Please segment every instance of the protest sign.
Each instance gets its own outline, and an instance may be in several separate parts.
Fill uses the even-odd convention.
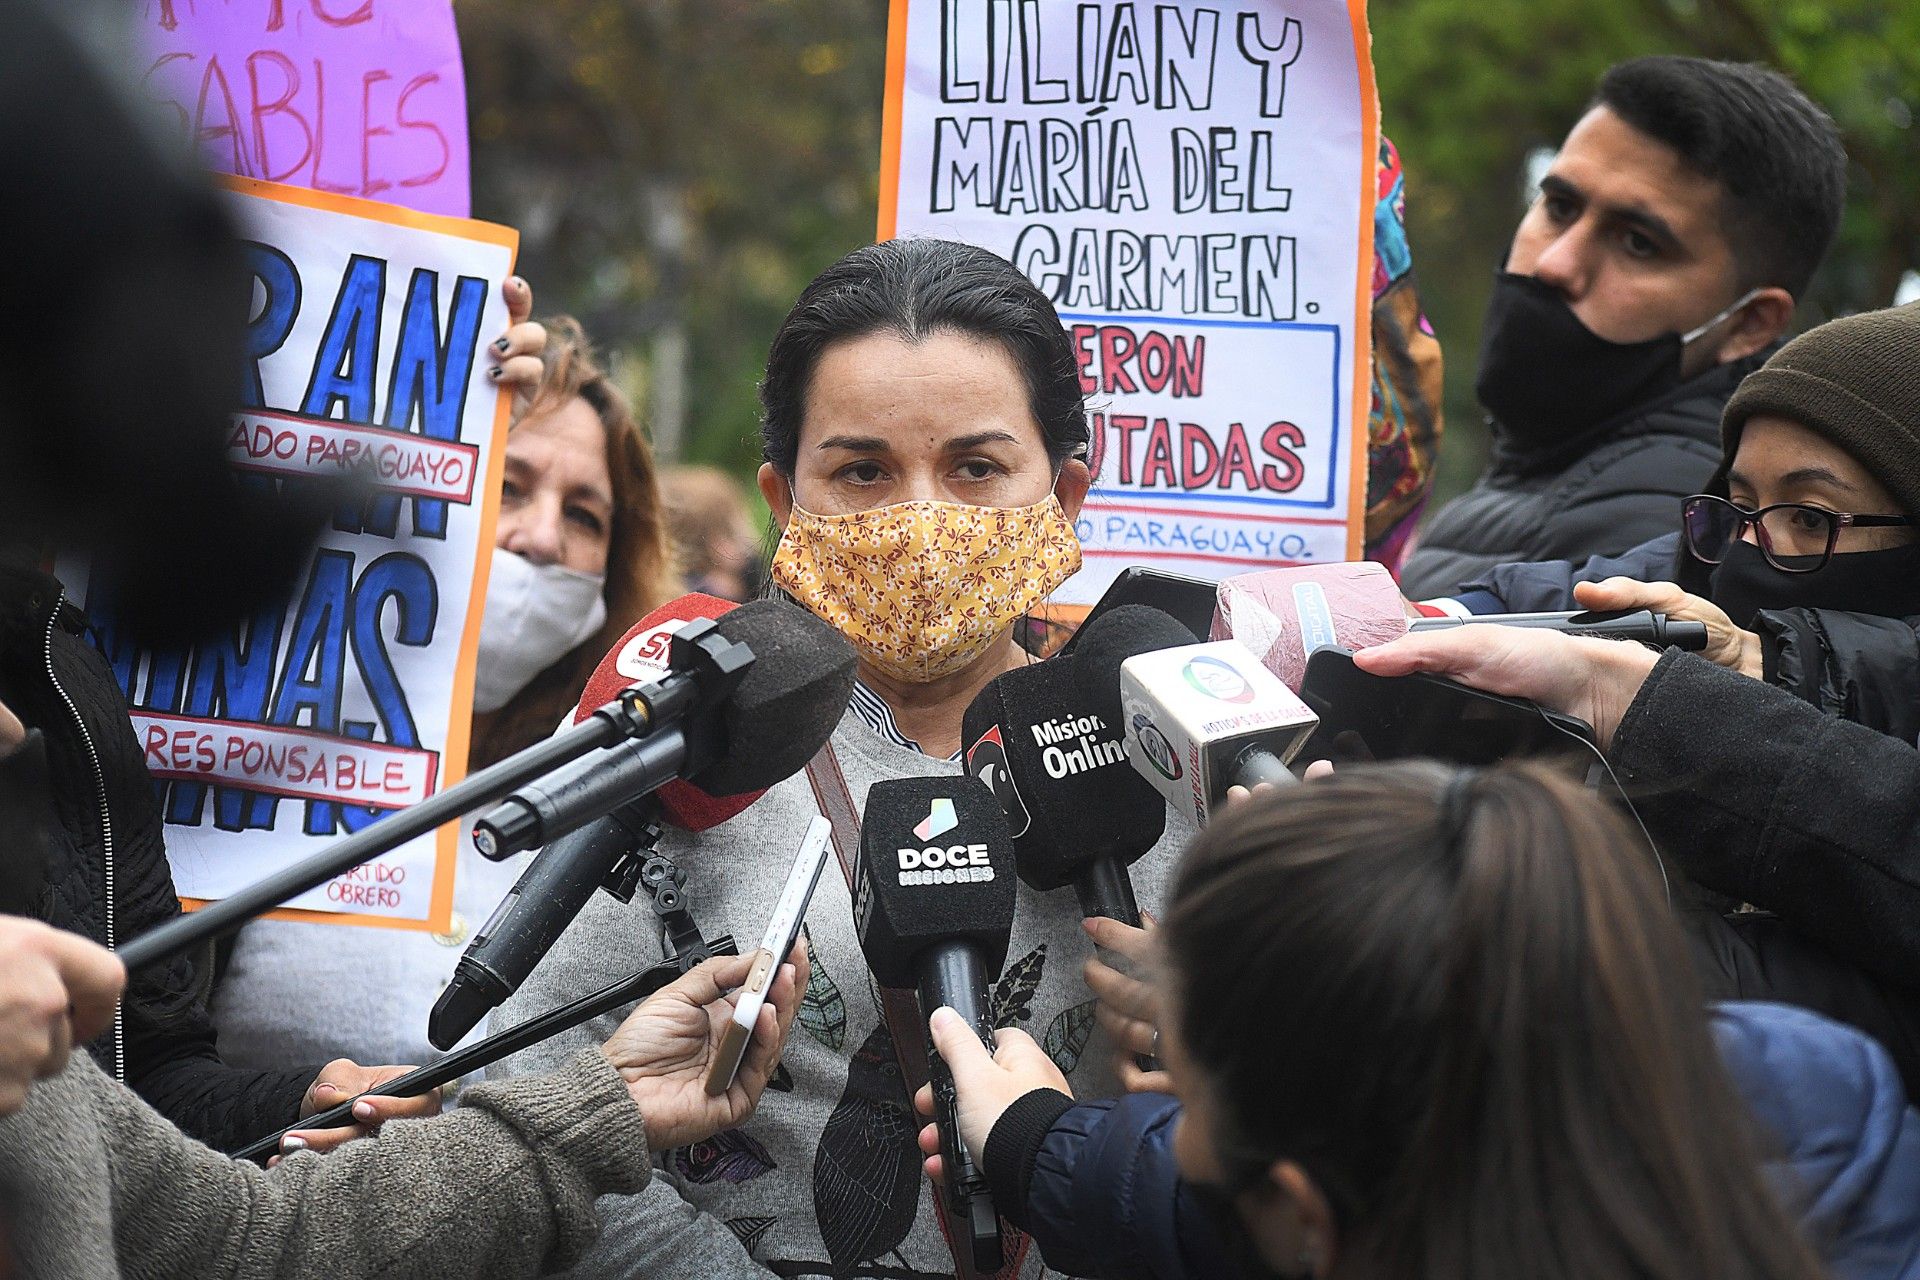
[[[1356,558],[1361,548],[1369,391],[1369,327],[1377,118],[1364,0],[1248,0],[1152,4],[1102,0],[892,0],[879,236],[933,235],[979,244],[1009,259],[1052,299],[1068,329],[1092,411],[1094,487],[1077,524],[1087,566],[1055,596],[1066,603],[1090,603],[1128,563],[1215,578],[1283,564]]]
[[[373,488],[338,511],[288,596],[220,635],[180,651],[140,651],[114,626],[112,600],[96,598],[82,562],[61,562],[58,574],[95,623],[97,639],[132,708],[135,734],[157,787],[173,875],[184,902],[215,899],[460,779],[465,768],[475,654],[498,505],[498,470],[510,405],[489,378],[482,347],[508,325],[500,287],[512,268],[518,238],[512,230],[291,187],[227,179],[253,267],[249,357],[228,450],[247,484],[272,492],[352,471]],[[302,896],[286,916],[444,931],[451,913],[456,830],[421,837]]]
[[[146,0],[139,36],[147,92],[212,168],[225,173],[361,197],[464,218],[469,212],[469,156],[465,84],[451,0]]]

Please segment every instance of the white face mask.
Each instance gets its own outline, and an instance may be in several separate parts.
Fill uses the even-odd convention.
[[[515,552],[494,549],[479,641],[474,693],[474,710],[485,713],[497,710],[519,693],[535,676],[598,631],[606,619],[605,576],[579,572],[557,564],[536,565]]]

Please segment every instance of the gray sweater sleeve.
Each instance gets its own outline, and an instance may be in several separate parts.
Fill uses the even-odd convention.
[[[766,1280],[774,1274],[754,1260],[727,1224],[683,1199],[670,1176],[656,1173],[654,1180],[637,1195],[607,1196],[599,1204],[604,1230],[566,1274],[566,1280],[625,1280],[638,1276],[697,1276],[704,1280]]]
[[[584,1050],[554,1073],[476,1086],[447,1116],[388,1124],[374,1139],[356,1141],[328,1155],[296,1154],[271,1171],[234,1161],[188,1140],[124,1089],[111,1087],[102,1101],[110,1144],[116,1249],[126,1276],[259,1277],[326,1275],[339,1278],[459,1275],[526,1276],[573,1261],[597,1233],[596,1196],[639,1191],[649,1178],[649,1155],[641,1116],[616,1071],[594,1050]]]

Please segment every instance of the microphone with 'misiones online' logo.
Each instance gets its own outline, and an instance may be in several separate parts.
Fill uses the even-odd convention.
[[[1072,885],[1084,914],[1140,924],[1128,868],[1156,845],[1164,832],[1168,807],[1161,795],[1129,766],[1121,734],[1078,689],[1072,673],[1079,655],[1069,652],[997,675],[976,697],[962,718],[967,772],[987,785],[1001,802],[1012,834],[1019,878],[1031,888],[1045,893]]]
[[[1001,807],[987,788],[971,777],[947,777],[880,780],[869,789],[862,819],[861,845],[855,875],[855,924],[863,953],[879,985],[917,991],[922,1023],[942,1005],[953,1008],[992,1051],[993,1031],[989,987],[1005,963],[1014,917],[1016,891],[1011,841]],[[928,1045],[931,1076],[950,1206],[967,1221],[976,1270],[986,1275],[1002,1266],[998,1218],[983,1176],[958,1139],[952,1073]]]

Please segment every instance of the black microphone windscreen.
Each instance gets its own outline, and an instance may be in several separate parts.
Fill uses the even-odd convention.
[[[1013,922],[1016,896],[1012,844],[998,803],[986,788],[966,776],[882,780],[870,788],[864,805],[854,916],[862,950],[876,979],[883,987],[917,986],[916,959],[933,942],[962,941],[977,946],[989,975],[996,975],[1004,964]]]
[[[847,640],[809,611],[785,601],[766,599],[746,603],[716,619],[716,629],[728,640],[748,644],[756,659],[720,710],[726,743],[722,756],[691,780],[712,795],[730,795],[769,787],[800,771],[827,741],[847,709],[852,695],[856,656]]]
[[[1181,647],[1198,643],[1190,630],[1171,615],[1146,605],[1126,605],[1091,619],[1079,634],[1074,671],[1080,692],[1097,714],[1117,728],[1124,728],[1125,720],[1121,705],[1121,668],[1126,660],[1143,653]]]
[[[1062,655],[1000,674],[983,689],[964,714],[963,727],[967,772],[988,786],[1001,801],[1013,834],[1020,878],[1038,891],[1062,888],[1096,860],[1110,858],[1129,865],[1153,847],[1165,829],[1167,802],[1126,760],[1121,734],[1076,686],[1077,655]]]

